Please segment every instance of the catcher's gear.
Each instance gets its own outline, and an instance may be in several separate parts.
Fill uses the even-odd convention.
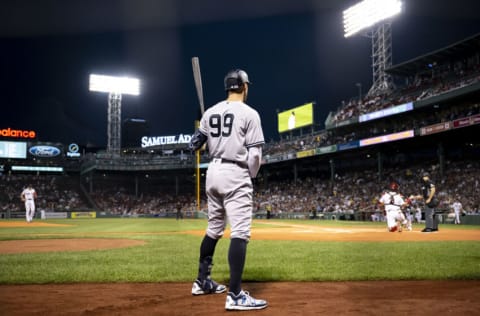
[[[192,137],[190,142],[189,145],[189,149],[193,151],[196,151],[202,147],[203,145],[207,140],[207,136],[202,133],[198,130],[197,130]]]
[[[251,84],[249,80],[248,75],[245,71],[240,69],[235,69],[237,70],[232,70],[228,72],[224,79],[224,86],[226,91],[237,91],[242,89],[244,83],[246,83]]]
[[[388,228],[389,232],[393,232],[397,231],[398,227],[396,226],[392,226],[394,227],[390,227]]]
[[[389,187],[391,190],[396,192],[397,190],[398,192],[399,187],[398,183],[394,181],[392,181],[389,186]]]

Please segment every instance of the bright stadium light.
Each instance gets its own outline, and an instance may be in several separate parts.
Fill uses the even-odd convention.
[[[392,47],[391,24],[390,18],[398,14],[402,11],[403,4],[401,0],[365,0],[347,9],[343,12],[344,32],[345,39],[364,30],[363,35],[371,38],[372,46],[372,63],[373,83],[367,94],[369,96],[374,96],[392,91],[394,87],[393,79],[385,70],[392,66]]]
[[[107,76],[103,75],[91,74],[89,81],[89,90],[92,91],[109,93],[108,102],[108,125],[107,136],[108,138],[107,151],[115,156],[120,154],[121,140],[121,104],[122,94],[136,95],[140,95],[140,80],[135,78]]]
[[[115,93],[135,95],[139,95],[140,91],[140,83],[139,79],[127,77],[118,77],[102,75],[92,74],[91,73],[89,83],[89,90],[92,91],[100,92]]]
[[[402,2],[399,0],[365,0],[349,8],[343,12],[344,26],[344,37],[349,37],[357,33],[370,27],[379,22],[387,19],[401,12],[402,8]]]

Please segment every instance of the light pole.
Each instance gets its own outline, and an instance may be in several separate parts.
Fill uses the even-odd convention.
[[[391,18],[401,12],[403,4],[401,0],[364,0],[349,8],[343,12],[344,24],[344,37],[349,37],[362,31],[366,32],[367,37],[370,37],[372,42],[372,67],[373,83],[367,95],[377,95],[394,89],[393,80],[390,75],[385,72],[392,64]]]
[[[89,80],[89,91],[104,92],[108,93],[108,123],[107,134],[108,138],[107,149],[107,153],[119,156],[121,147],[121,104],[122,94],[139,95],[140,89],[140,83],[139,79],[126,77],[119,77],[91,74]]]

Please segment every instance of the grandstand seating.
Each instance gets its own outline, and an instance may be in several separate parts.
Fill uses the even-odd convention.
[[[274,213],[308,213],[314,210],[318,213],[364,214],[375,211],[375,201],[390,178],[400,179],[402,186],[401,191],[406,194],[418,193],[416,174],[424,170],[432,171],[445,209],[458,194],[465,209],[472,214],[480,214],[480,150],[479,146],[480,108],[480,53],[471,47],[478,43],[480,36],[476,36],[445,49],[446,55],[440,50],[393,67],[389,70],[392,75],[401,76],[407,83],[384,95],[368,96],[359,101],[355,99],[346,102],[328,117],[325,130],[309,129],[308,133],[291,133],[283,135],[281,140],[268,142],[264,149],[264,162],[258,179],[254,182],[256,187],[255,210],[261,213],[270,204]],[[37,209],[43,208],[58,211],[86,209],[100,210],[112,214],[130,216],[166,214],[180,207],[186,212],[196,209],[194,196],[195,182],[192,173],[195,163],[194,156],[181,146],[163,147],[144,149],[132,148],[124,151],[121,156],[115,157],[101,151],[89,153],[78,159],[28,161],[28,163],[69,166],[62,175],[29,174],[16,174],[8,171],[9,160],[1,163],[8,169],[1,177],[0,188],[0,210],[24,211],[19,195],[23,186],[32,181],[39,194]],[[362,139],[380,137],[401,131],[413,131],[413,138],[364,146],[359,145]],[[410,103],[412,107],[400,113],[395,112],[364,121],[359,119],[364,115]],[[208,157],[204,152],[201,163],[208,163]],[[206,207],[203,199],[201,209]],[[429,65],[429,60],[436,60]]]
[[[37,175],[25,174],[4,174],[0,176],[0,191],[5,193],[0,196],[1,211],[5,212],[8,210],[12,212],[23,212],[25,207],[23,202],[20,199],[20,194],[26,185],[31,184],[38,194],[38,198],[35,203],[37,210],[54,211],[71,211],[88,209],[88,205],[84,197],[79,189],[79,184],[77,178],[73,178],[67,175],[49,175],[41,174]]]

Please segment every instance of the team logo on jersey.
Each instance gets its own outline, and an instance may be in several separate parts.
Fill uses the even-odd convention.
[[[29,153],[35,156],[40,157],[53,157],[58,156],[61,152],[62,151],[58,148],[53,146],[43,145],[38,145],[29,148]]]

